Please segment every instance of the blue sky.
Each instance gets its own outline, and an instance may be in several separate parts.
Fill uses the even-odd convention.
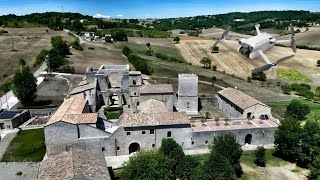
[[[97,14],[103,16],[107,16],[123,18],[147,18],[152,17],[156,18],[179,17],[210,14],[217,14],[231,12],[244,12],[264,10],[307,10],[315,12],[320,12],[320,0],[238,0],[161,0],[0,0],[0,15],[9,14],[14,14],[21,15],[33,13],[33,12],[62,11],[62,5],[65,12],[78,12],[84,14],[93,16]]]

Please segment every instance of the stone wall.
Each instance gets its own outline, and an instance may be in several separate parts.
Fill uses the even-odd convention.
[[[232,130],[214,131],[194,132],[193,135],[193,139],[192,139],[194,143],[191,149],[208,148],[206,147],[210,146],[213,142],[214,137],[221,136],[221,135],[230,134],[234,135],[237,141],[240,145],[245,145],[245,139],[247,135],[252,135],[251,144],[254,145],[262,145],[273,144],[274,142],[274,134],[276,130],[276,128],[250,128],[248,129],[236,129]]]
[[[140,103],[148,100],[153,99],[164,102],[164,103],[166,107],[169,112],[173,112],[174,98],[174,97],[173,93],[165,93],[161,94],[140,94]]]
[[[179,74],[178,90],[177,95],[178,93],[177,108],[178,112],[185,112],[188,114],[198,114],[198,95],[197,97],[198,89],[198,78],[196,75],[190,74]]]
[[[207,106],[213,107],[216,108],[218,107],[218,101],[217,97],[199,97],[200,104],[202,107]]]

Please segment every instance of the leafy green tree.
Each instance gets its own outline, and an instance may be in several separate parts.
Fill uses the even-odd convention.
[[[198,177],[191,178],[193,179],[208,180],[206,179],[217,180],[222,180],[226,179],[230,180],[234,180],[236,179],[236,175],[235,171],[230,163],[226,157],[219,153],[211,152],[209,159],[206,161],[202,167],[202,173],[200,173],[197,175]]]
[[[303,132],[301,135],[301,142],[300,146],[302,150],[298,158],[297,164],[302,167],[308,167],[316,158],[320,153],[320,126],[318,121],[314,121],[308,120],[303,128]]]
[[[251,82],[252,81],[252,77],[250,76],[247,77],[247,82]]]
[[[261,167],[265,167],[266,163],[265,154],[266,150],[263,146],[259,146],[255,152],[256,159],[255,160],[255,164]]]
[[[190,179],[194,171],[200,164],[197,159],[193,156],[185,156],[181,159],[180,159],[176,167],[175,174],[179,179]]]
[[[173,41],[175,41],[176,44],[178,44],[180,40],[180,37],[176,36]]]
[[[78,38],[76,38],[71,44],[72,47],[77,50],[82,51],[83,51],[83,48],[80,43],[80,39]]]
[[[150,49],[146,51],[146,55],[151,56],[153,55],[153,51]]]
[[[161,148],[160,146],[159,151],[163,153],[165,155],[172,159],[175,164],[177,164],[185,155],[183,151],[181,146],[178,144],[177,144],[175,140],[171,138],[164,138],[163,140],[162,138]]]
[[[209,68],[210,70],[211,66],[212,60],[207,57],[203,57],[200,61],[200,63],[204,65],[205,68]]]
[[[138,179],[172,179],[173,173],[172,168],[172,164],[170,158],[166,157],[163,153],[161,153],[154,151],[141,151],[129,158],[129,161],[125,163],[123,168],[121,172],[121,179],[127,180]]]
[[[295,99],[290,102],[290,103],[287,107],[286,111],[285,112],[285,116],[287,117],[291,117],[298,120],[303,120],[308,113],[310,112],[310,108],[307,104],[303,104],[300,100]]]
[[[301,142],[301,136],[303,132],[303,130],[301,126],[300,125],[299,121],[296,120],[291,118],[287,118],[287,119],[281,121],[281,125],[280,125],[275,133],[275,142],[276,152],[275,150],[276,155],[284,159],[296,162],[297,161],[299,156],[300,156],[301,150],[300,144]]]
[[[320,66],[320,60],[317,60],[317,66]]]
[[[122,54],[124,54],[127,58],[132,52],[132,51],[129,47],[125,46],[124,47],[122,50]]]
[[[319,180],[320,178],[320,156],[318,156],[314,162],[312,164],[310,168],[310,173],[308,177],[309,180]]]
[[[63,40],[61,36],[55,36],[51,38],[51,43],[53,47],[54,48],[58,50],[59,50],[60,54],[64,56],[65,58],[65,56],[70,54],[69,48],[66,41]]]
[[[45,62],[47,56],[49,51],[44,49],[42,49],[40,53],[37,55],[35,64],[38,65],[39,65],[44,62]]]
[[[61,55],[59,50],[55,48],[52,48],[48,53],[48,57],[46,61],[48,68],[49,71],[54,71],[58,69],[58,68],[66,63],[66,60],[65,60],[63,55]]]
[[[211,154],[220,154],[224,156],[228,161],[233,168],[237,176],[237,177],[241,177],[242,173],[243,173],[242,168],[240,164],[240,158],[242,154],[243,151],[240,144],[236,142],[235,138],[230,134],[227,134],[227,135],[215,137],[214,139],[214,143],[211,149]]]
[[[20,100],[23,105],[28,105],[33,103],[33,102],[36,97],[37,87],[37,83],[36,85],[37,80],[30,71],[29,67],[27,66],[25,66],[20,69],[18,69],[14,75],[12,82],[12,90],[16,97]]]
[[[112,37],[114,41],[128,41],[128,38],[126,32],[123,30],[117,30],[111,33],[111,37]]]

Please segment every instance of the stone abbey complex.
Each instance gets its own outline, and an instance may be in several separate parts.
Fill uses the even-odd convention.
[[[216,96],[210,97],[198,97],[198,77],[193,74],[178,74],[178,89],[175,93],[171,84],[151,84],[149,78],[138,71],[130,71],[129,65],[103,65],[98,69],[87,68],[85,78],[71,91],[69,96],[45,125],[45,138],[48,160],[53,159],[64,154],[70,157],[75,148],[79,147],[83,150],[93,151],[104,156],[117,156],[126,155],[143,149],[148,150],[160,147],[163,138],[172,138],[186,150],[206,149],[212,143],[215,136],[226,134],[233,134],[239,144],[265,145],[274,143],[274,134],[277,127],[277,120],[272,117],[270,107],[248,95],[234,88],[225,88],[220,90]],[[203,106],[209,106],[214,109],[213,113],[200,111]]]

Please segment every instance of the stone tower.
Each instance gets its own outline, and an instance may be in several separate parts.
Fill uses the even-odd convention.
[[[198,113],[198,76],[197,76],[193,74],[179,74],[178,96],[177,106],[177,110],[180,112],[185,112],[188,114],[193,115],[197,115]]]
[[[129,74],[129,94],[130,98],[129,108],[132,113],[134,113],[138,112],[138,108],[140,101],[139,103],[140,93],[140,88],[142,85],[142,81],[141,72],[139,71],[130,71]]]

